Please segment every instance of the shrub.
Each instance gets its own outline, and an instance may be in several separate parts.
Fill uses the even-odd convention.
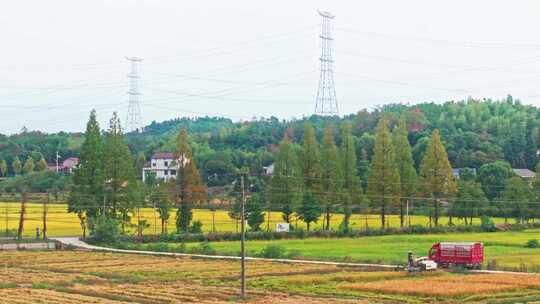
[[[265,258],[275,259],[284,258],[286,255],[286,250],[283,246],[275,244],[271,244],[266,246],[260,251],[259,256]]]
[[[197,253],[201,254],[212,255],[216,254],[216,250],[212,247],[210,243],[206,242],[202,242],[204,243],[200,243],[199,246],[192,248],[191,253]]]
[[[185,243],[181,243],[177,246],[173,247],[173,251],[179,253],[185,253],[186,251],[186,247]]]
[[[482,231],[488,232],[492,232],[496,231],[496,227],[491,217],[486,216],[482,216],[481,219],[481,223],[480,228],[481,226]]]
[[[115,243],[119,239],[120,233],[119,225],[119,221],[109,217],[105,216],[101,216],[96,219],[94,231],[95,235],[95,239],[100,242],[111,243]]]
[[[291,251],[287,252],[286,257],[290,259],[298,258],[301,257],[301,251],[295,249],[293,250],[289,250]]]
[[[167,243],[157,243],[153,244],[149,244],[147,247],[147,250],[150,251],[163,252],[167,252],[169,251],[169,247]]]
[[[197,220],[195,222],[194,220],[189,228],[189,233],[194,234],[202,234],[202,227],[203,225],[201,221]]]
[[[525,246],[527,248],[540,248],[540,242],[536,239],[531,239],[529,240],[528,240]]]
[[[17,235],[17,230],[15,229],[11,229],[7,230],[1,230],[0,233],[0,237],[16,237]]]

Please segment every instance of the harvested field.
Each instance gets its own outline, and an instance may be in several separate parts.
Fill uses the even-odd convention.
[[[68,251],[51,252],[0,252],[2,264],[0,271],[0,303],[229,303],[238,301],[239,279],[239,261],[212,260]],[[540,276],[500,274],[452,274],[444,272],[418,274],[390,271],[364,271],[352,268],[322,265],[290,264],[248,261],[247,268],[249,297],[246,302],[259,303],[409,303],[470,302],[485,303],[501,301],[529,301],[540,300]]]

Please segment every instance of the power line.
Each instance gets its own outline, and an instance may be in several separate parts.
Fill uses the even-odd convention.
[[[395,34],[360,30],[343,27],[337,27],[336,30],[342,32],[364,35],[376,36],[389,39],[396,40],[396,39],[414,41],[425,43],[436,44],[434,45],[454,46],[468,48],[527,48],[538,49],[540,48],[540,44],[518,43],[483,42],[460,41],[456,41],[441,39],[437,39],[429,37],[425,37],[409,35]]]

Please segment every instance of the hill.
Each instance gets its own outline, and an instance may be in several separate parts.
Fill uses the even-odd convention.
[[[417,166],[426,147],[427,137],[434,128],[439,129],[453,167],[467,167],[478,168],[482,165],[497,160],[506,160],[515,168],[534,168],[538,159],[537,152],[540,147],[540,109],[534,106],[525,105],[509,96],[503,100],[471,100],[441,103],[423,103],[415,105],[388,104],[370,111],[362,110],[357,113],[340,117],[327,117],[313,116],[300,119],[280,120],[274,117],[242,122],[234,122],[229,119],[220,117],[178,118],[149,124],[143,133],[128,133],[127,139],[133,155],[143,152],[148,159],[153,152],[173,150],[175,134],[182,128],[187,128],[191,137],[194,153],[205,178],[211,175],[226,176],[238,168],[247,167],[253,172],[260,172],[262,168],[272,162],[274,149],[287,131],[297,143],[302,140],[302,128],[305,121],[309,121],[316,129],[317,137],[321,140],[323,128],[326,123],[334,124],[337,131],[343,121],[351,121],[356,142],[360,174],[364,175],[371,158],[374,139],[374,129],[379,118],[384,114],[388,115],[392,126],[396,123],[399,116],[405,115],[408,123],[410,141],[413,148],[413,155]],[[48,162],[54,162],[57,150],[62,157],[77,156],[82,139],[80,133],[63,133],[49,134],[33,131],[8,136],[0,135],[0,156],[10,164],[15,155],[24,160],[29,154],[37,160],[42,154]],[[339,131],[335,139],[340,142]]]

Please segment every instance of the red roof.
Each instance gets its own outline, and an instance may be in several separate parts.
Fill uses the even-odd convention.
[[[170,152],[158,152],[153,154],[152,159],[173,159],[174,157],[174,153]]]
[[[79,162],[79,158],[75,157],[71,157],[66,159],[62,162],[58,164],[58,170],[61,171],[73,169],[77,166]],[[50,171],[56,171],[57,167],[55,163],[49,163],[47,164],[49,172]]]

